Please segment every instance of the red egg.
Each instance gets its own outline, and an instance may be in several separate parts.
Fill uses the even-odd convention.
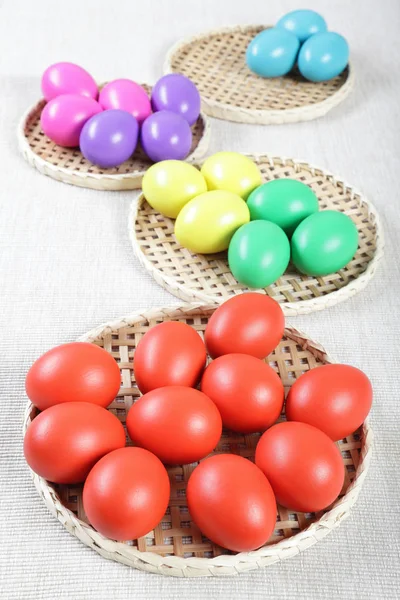
[[[28,428],[24,440],[24,451],[25,457],[31,469],[40,476],[52,482],[65,484],[83,482],[96,462],[106,454],[116,449],[125,446],[125,433],[122,424],[114,415],[103,408],[92,404],[80,402],[71,402],[51,407],[38,415],[32,422]]]
[[[234,431],[245,433],[263,431],[272,425],[278,418],[282,410],[284,399],[284,388],[281,380],[274,370],[266,363],[252,356],[244,354],[227,354],[217,358],[209,364],[204,373],[201,383],[201,390],[215,403],[221,414],[224,426]]]
[[[270,484],[259,468],[243,457],[229,454],[214,455],[202,461],[194,470],[189,479],[186,494],[190,516],[203,533],[213,542],[232,551],[243,552],[254,550],[265,544],[273,533],[277,516],[276,501]]]
[[[144,536],[157,526],[163,517],[168,506],[170,489],[170,484],[167,471],[157,457],[144,449],[128,447],[112,452],[100,460],[90,472],[83,489],[83,503],[85,512],[92,526],[105,536],[115,540],[124,541],[138,538]]]
[[[295,511],[308,513],[317,512],[326,508],[336,500],[342,488],[344,480],[344,465],[340,451],[331,439],[324,433],[318,429],[308,424],[296,422],[285,422],[274,425],[263,434],[257,446],[255,458],[257,466],[261,469],[268,479],[275,494],[277,502],[283,506]]]
[[[223,303],[212,315],[205,330],[205,341],[207,349],[211,357],[215,358],[222,355],[232,353],[249,354],[258,358],[265,358],[275,349],[283,336],[285,323],[283,312],[279,304],[271,298],[265,295],[257,293],[245,293],[233,297]]]
[[[87,402],[106,407],[115,399],[120,387],[121,377],[118,365],[112,356],[105,350],[91,343],[74,342],[55,347],[38,358],[28,372],[25,383],[26,392],[32,403],[43,411],[53,405],[69,402]]]
[[[294,383],[289,392],[286,402],[286,417],[288,421],[298,421],[310,424],[325,432],[331,439],[335,441],[345,438],[356,430],[365,420],[370,410],[372,403],[372,387],[369,379],[362,371],[349,365],[337,364],[328,364],[311,370],[305,373]]]
[[[185,464],[195,462],[204,457],[214,450],[222,433],[222,423],[220,414],[214,403],[203,393],[192,388],[180,386],[169,386],[151,391],[140,398],[129,411],[126,423],[129,435],[134,443],[152,452],[166,464]]]
[[[193,387],[197,385],[205,366],[206,360],[206,351],[203,341],[195,330],[185,323],[174,321],[167,321],[159,324],[151,328],[144,336],[137,346],[134,357],[134,373],[137,384],[142,393],[146,393],[156,388],[174,385]]]

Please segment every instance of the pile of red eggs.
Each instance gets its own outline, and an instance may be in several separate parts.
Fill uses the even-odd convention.
[[[81,67],[72,63],[64,62],[48,66],[42,77],[42,89],[46,104],[41,115],[41,126],[44,134],[57,144],[65,147],[79,147],[85,158],[101,168],[109,168],[118,166],[130,158],[136,150],[139,140],[146,155],[154,162],[169,159],[183,160],[189,155],[192,144],[192,126],[200,115],[200,95],[194,83],[182,74],[168,74],[157,81],[149,98],[145,89],[134,81],[127,79],[113,80],[100,89],[91,75]]]
[[[41,411],[28,428],[24,442],[25,457],[33,471],[52,482],[67,484],[84,482],[83,495],[84,510],[92,526],[107,537],[123,541],[145,536],[161,521],[169,504],[171,483],[164,465],[178,465],[198,462],[189,478],[186,492],[190,517],[211,541],[233,551],[249,551],[263,546],[274,531],[277,515],[277,503],[293,511],[309,513],[321,511],[331,505],[341,492],[344,481],[344,463],[336,442],[353,433],[365,420],[372,404],[372,387],[364,372],[348,365],[331,364],[312,369],[298,378],[289,390],[285,407],[286,421],[277,423],[284,405],[284,386],[276,371],[264,360],[278,345],[284,333],[284,317],[280,306],[268,296],[248,292],[228,300],[213,313],[206,326],[204,342],[196,330],[185,323],[176,321],[164,322],[153,327],[140,340],[133,358],[134,376],[142,395],[129,410],[125,426],[135,447],[126,447],[125,431],[119,419],[106,409],[118,394],[121,381],[120,369],[112,355],[94,344],[82,343],[66,344],[52,349],[37,360],[28,372],[25,389],[33,404]],[[206,458],[217,447],[223,428],[248,435],[263,431],[256,448],[255,463],[241,456],[220,452]],[[206,367],[207,353],[213,359]]]

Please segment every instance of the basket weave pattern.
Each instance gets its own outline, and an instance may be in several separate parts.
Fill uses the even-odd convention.
[[[254,552],[237,554],[228,552],[206,539],[191,520],[185,500],[186,483],[195,465],[176,466],[168,469],[171,482],[171,500],[167,511],[161,523],[145,537],[126,543],[115,542],[102,536],[87,523],[82,503],[82,486],[54,486],[32,472],[36,487],[53,514],[59,519],[66,529],[103,556],[143,570],[179,576],[224,575],[233,574],[271,564],[294,555],[319,541],[344,519],[357,498],[369,464],[372,435],[367,422],[359,431],[339,443],[345,466],[345,480],[340,499],[329,510],[316,514],[294,513],[278,506],[278,520],[274,534],[266,546]],[[140,395],[135,382],[132,363],[135,347],[149,328],[166,320],[177,320],[190,324],[202,336],[209,318],[216,308],[187,305],[181,308],[159,309],[133,315],[117,322],[102,326],[86,335],[80,340],[96,343],[111,353],[120,366],[122,386],[118,396],[108,409],[125,424],[126,415],[135,400]],[[330,361],[323,348],[292,327],[288,327],[279,346],[268,358],[268,362],[279,374],[287,390],[302,373]],[[215,452],[231,452],[252,459],[259,434],[243,435],[225,431]],[[29,402],[24,425],[24,431],[36,414],[36,410]]]
[[[288,270],[275,283],[264,289],[257,291],[267,294],[279,302],[287,315],[306,313],[325,308],[350,297],[363,288],[374,274],[383,253],[383,237],[378,215],[370,203],[358,192],[330,173],[301,162],[263,155],[250,157],[259,165],[264,181],[280,178],[294,178],[310,186],[318,197],[320,209],[330,209],[342,211],[352,218],[357,227],[359,235],[359,247],[355,256],[346,267],[335,273],[322,277],[301,276],[290,264]],[[229,269],[226,252],[213,255],[194,254],[179,245],[174,236],[174,222],[151,208],[142,196],[133,202],[129,222],[129,231],[134,249],[139,259],[160,285],[182,299],[191,301],[196,300],[205,303],[220,303],[232,295],[249,291],[237,282]]]
[[[73,148],[65,148],[57,145],[48,138],[41,129],[40,120],[41,113],[46,103],[45,100],[40,100],[34,107],[30,109],[22,119],[18,131],[19,145],[24,156],[29,163],[44,174],[63,182],[90,188],[115,190],[140,188],[143,176],[147,169],[153,164],[139,146],[134,155],[117,168],[102,169],[94,165],[83,156],[79,149]],[[201,159],[205,154],[209,145],[210,129],[209,121],[201,114],[192,128],[193,140],[190,154],[186,160],[190,162]],[[143,85],[147,92],[151,93],[151,87]]]
[[[347,97],[353,86],[353,72],[348,68],[340,75],[329,81],[316,83],[305,80],[297,70],[283,77],[269,79],[258,76],[246,66],[245,57],[246,48],[255,35],[267,27],[263,26],[244,26],[227,28],[206,33],[179,42],[169,50],[164,67],[165,72],[179,72],[189,77],[197,86],[201,95],[204,112],[210,116],[239,122],[263,124],[293,122],[312,119],[322,116]]]

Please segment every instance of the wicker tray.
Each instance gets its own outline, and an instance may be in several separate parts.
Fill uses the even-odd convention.
[[[107,169],[102,169],[94,165],[85,159],[79,149],[64,148],[53,143],[43,132],[40,125],[40,116],[46,100],[40,100],[24,114],[19,124],[17,132],[19,146],[25,159],[43,174],[62,182],[98,190],[127,190],[140,188],[142,179],[147,169],[152,163],[140,148],[135,153],[133,157],[118,167]],[[210,122],[202,112],[192,128],[193,136],[193,142],[190,155],[185,159],[189,162],[200,160],[207,153],[210,137]],[[143,85],[147,92],[151,93],[151,86]]]
[[[351,91],[354,82],[353,69],[349,67],[339,76],[330,81],[318,83],[308,82],[296,71],[284,77],[271,79],[259,77],[248,69],[245,62],[245,51],[253,37],[268,26],[250,25],[225,28],[201,34],[178,42],[169,50],[164,67],[164,73],[177,72],[185,74],[197,85],[202,98],[202,106],[205,113],[216,118],[245,123],[277,124],[311,120],[322,116],[345,99]]]
[[[33,473],[34,482],[42,498],[53,514],[67,530],[104,557],[142,570],[176,576],[195,576],[230,575],[272,564],[295,555],[322,539],[343,521],[356,501],[367,471],[371,455],[372,432],[366,421],[360,430],[339,443],[346,469],[345,480],[341,496],[330,509],[316,514],[293,513],[282,507],[278,507],[278,521],[274,535],[267,545],[254,552],[236,554],[226,551],[207,540],[192,521],[187,509],[185,495],[186,482],[195,465],[176,466],[168,469],[171,482],[171,498],[169,507],[161,523],[145,537],[126,543],[115,542],[102,536],[87,523],[82,504],[82,486],[55,486]],[[180,308],[156,309],[131,315],[118,321],[104,325],[88,333],[80,340],[96,343],[110,352],[120,365],[122,386],[117,398],[110,406],[110,410],[125,424],[127,412],[139,394],[134,378],[132,360],[136,345],[150,327],[165,320],[177,320],[191,324],[202,336],[208,320],[215,308],[187,305]],[[287,390],[302,373],[330,360],[323,348],[289,325],[285,331],[285,336],[279,346],[268,358],[270,364],[280,375]],[[215,452],[231,452],[252,459],[259,434],[241,435],[225,431]],[[24,432],[36,414],[36,410],[29,402],[25,415]]]
[[[264,181],[285,177],[297,179],[311,186],[318,197],[321,209],[331,209],[343,211],[353,219],[359,231],[359,248],[354,258],[343,270],[324,277],[311,277],[299,274],[290,264],[284,275],[269,287],[257,291],[270,295],[280,303],[286,315],[304,314],[329,307],[352,296],[365,287],[374,274],[383,254],[383,232],[377,212],[361,193],[330,173],[304,162],[264,155],[248,155],[259,165]],[[181,299],[190,301],[194,300],[209,304],[222,302],[232,295],[249,291],[237,282],[230,271],[225,252],[214,255],[193,254],[178,244],[174,235],[174,221],[153,210],[142,195],[133,201],[129,217],[129,232],[134,250],[140,261],[159,284]]]

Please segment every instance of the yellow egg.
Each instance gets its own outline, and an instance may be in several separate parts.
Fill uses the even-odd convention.
[[[152,165],[144,175],[142,183],[142,189],[145,197],[148,202],[153,208],[167,217],[176,218],[183,206],[194,197],[207,191],[207,185],[203,176],[198,169],[191,165],[182,161],[176,160],[165,160]]]
[[[250,217],[248,206],[241,197],[229,191],[216,190],[201,194],[186,204],[177,217],[175,224],[175,236],[181,245],[196,253],[216,253],[227,249],[232,236],[238,228],[249,221]]]
[[[249,158],[241,154],[234,152],[219,152],[206,159],[201,169],[209,190],[227,190],[240,196],[245,200],[254,189],[261,185],[262,181],[260,172],[256,164]]]

